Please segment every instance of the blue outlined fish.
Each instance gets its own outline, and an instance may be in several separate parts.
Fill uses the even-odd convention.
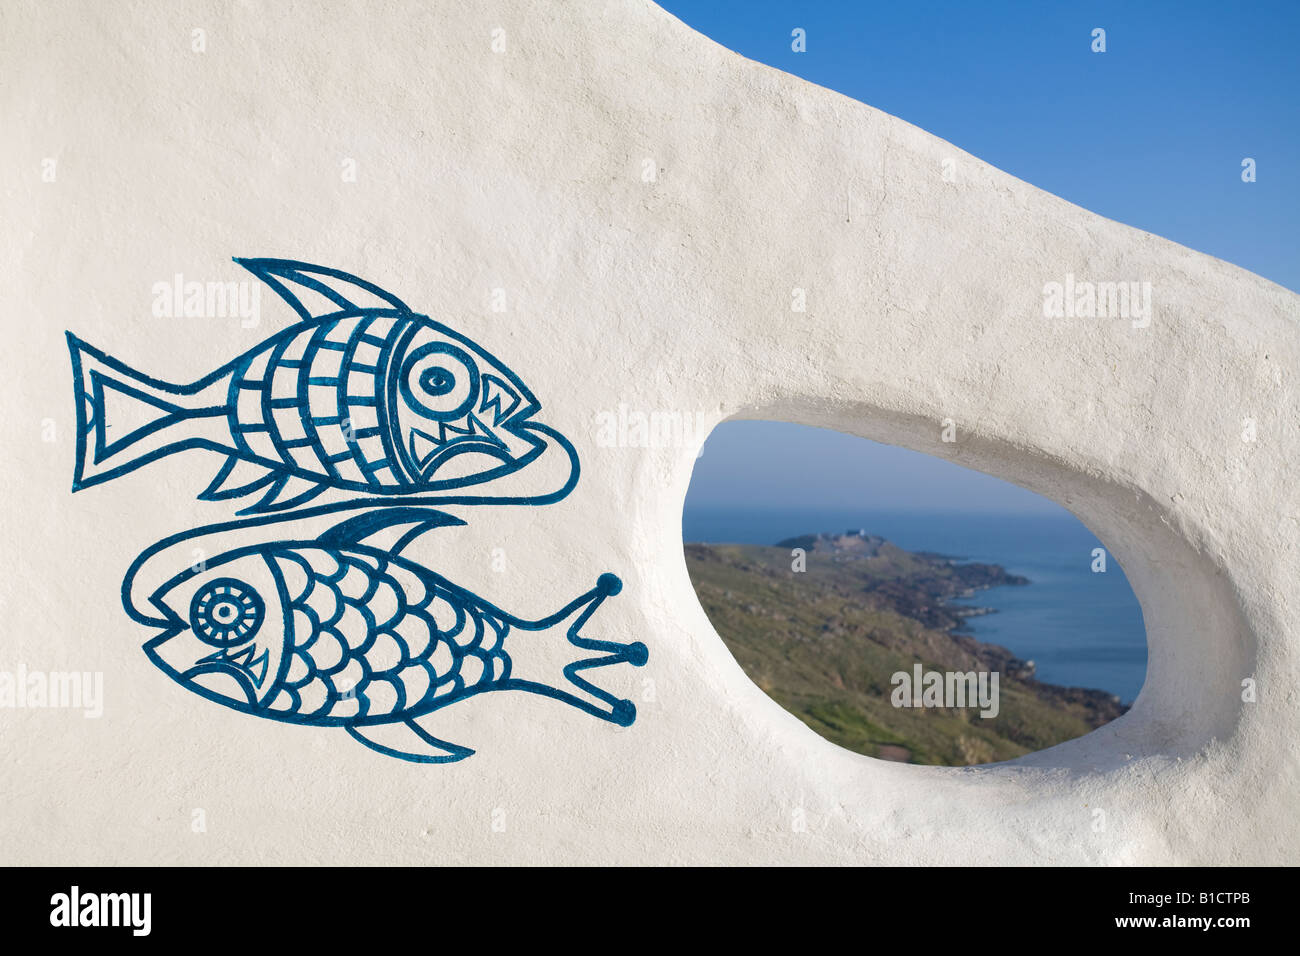
[[[392,508],[369,512],[343,522],[311,540],[264,543],[238,548],[168,579],[149,598],[165,630],[143,646],[150,659],[171,678],[198,695],[243,712],[280,721],[318,727],[341,727],[363,744],[383,754],[415,762],[444,763],[466,758],[473,750],[437,738],[422,725],[422,719],[451,704],[488,691],[513,690],[542,694],[624,727],[635,721],[635,705],[588,682],[582,672],[615,664],[643,665],[649,655],[643,642],[621,643],[584,638],[579,631],[605,599],[622,590],[615,574],[601,574],[594,587],[549,616],[532,621],[509,614],[420,565],[401,557],[401,550],[417,536],[435,527],[465,524],[460,519],[425,508]],[[511,648],[519,642],[548,639],[566,640],[577,652],[561,670],[563,680],[518,673]],[[404,532],[389,546],[378,543],[398,530]]]
[[[541,404],[515,373],[467,337],[407,307],[401,300],[370,283],[338,270],[281,259],[236,259],[295,309],[301,320],[196,382],[180,386],[145,375],[68,333],[76,393],[77,443],[73,491],[113,479],[166,455],[199,447],[224,454],[226,459],[200,499],[221,500],[260,495],[239,514],[278,511],[303,505],[329,489],[391,498],[449,491],[490,483],[524,468],[553,446],[568,454],[569,482],[545,498],[447,498],[463,502],[503,500],[543,503],[566,495],[577,479],[577,455],[566,438],[533,418]]]

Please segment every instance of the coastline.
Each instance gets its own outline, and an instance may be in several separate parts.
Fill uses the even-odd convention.
[[[683,538],[690,541],[768,546],[811,529],[863,528],[913,552],[947,560],[995,562],[1033,580],[1033,588],[989,589],[974,602],[954,595],[945,611],[952,616],[964,615],[964,627],[981,639],[1015,649],[1019,657],[1036,661],[1037,675],[1058,685],[1099,688],[1130,702],[1136,698],[1147,677],[1147,638],[1141,608],[1121,568],[1113,560],[1104,573],[1092,573],[1090,566],[1101,542],[1069,512],[996,513],[943,510],[900,511],[842,508],[727,506],[688,506],[683,515]],[[993,614],[965,615],[966,607],[991,607]]]
[[[1029,580],[990,563],[958,564],[905,551],[882,538],[857,533],[850,535],[805,535],[773,545],[684,545],[687,568],[704,611],[744,671],[760,689],[823,736],[850,749],[876,757],[942,765],[969,765],[1013,758],[1080,736],[1114,719],[1125,711],[1116,696],[1104,691],[1047,684],[1037,679],[1033,665],[999,644],[978,640],[962,624],[982,608],[954,607],[950,600],[998,586],[1026,585]],[[999,709],[990,715],[950,703],[902,706],[893,700],[893,681],[899,673],[912,673],[918,666],[927,672],[998,675]]]

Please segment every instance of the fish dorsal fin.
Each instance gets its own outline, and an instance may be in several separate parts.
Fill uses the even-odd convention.
[[[413,721],[362,726],[350,726],[346,728],[349,734],[369,748],[384,755],[419,763],[451,763],[465,758],[475,753],[472,749],[447,742],[433,736]]]
[[[317,538],[318,543],[332,547],[341,547],[362,544],[396,555],[417,536],[438,527],[465,525],[465,521],[452,515],[429,508],[407,507],[386,507],[354,516],[327,530]]]
[[[371,283],[345,272],[298,261],[267,258],[235,258],[237,262],[251,272],[285,301],[306,321],[341,311],[381,309],[411,313],[410,309],[400,299]]]

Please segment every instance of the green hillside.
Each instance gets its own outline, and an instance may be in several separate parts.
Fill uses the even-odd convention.
[[[1052,686],[1032,678],[1032,663],[1017,660],[1008,650],[959,634],[962,619],[971,611],[946,605],[947,599],[987,586],[1027,584],[992,565],[963,564],[938,556],[906,552],[876,537],[823,535],[794,539],[776,547],[687,544],[686,561],[695,589],[711,621],[747,674],[766,693],[818,733],[843,747],[872,756],[926,764],[965,765],[1009,759],[1077,737],[1119,716],[1124,710],[1117,698],[1103,692]],[[980,718],[978,708],[895,708],[891,703],[891,674],[911,671],[918,661],[927,671],[998,671],[1001,707],[996,717]],[[804,572],[792,571],[792,548],[806,551]]]

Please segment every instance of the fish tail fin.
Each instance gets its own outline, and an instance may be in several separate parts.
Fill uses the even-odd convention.
[[[580,651],[562,670],[567,683],[564,688],[548,688],[545,692],[587,712],[621,726],[628,726],[635,721],[636,709],[632,700],[619,698],[587,680],[583,673],[589,670],[624,663],[639,667],[645,664],[648,658],[648,650],[643,642],[626,643],[594,639],[582,635],[582,629],[607,597],[619,594],[623,583],[612,573],[601,574],[594,587],[552,615],[523,625],[526,629],[562,631],[569,644]]]
[[[173,385],[144,375],[91,346],[68,331],[67,338],[71,358],[77,425],[73,492],[109,480],[181,448],[205,443],[202,429],[176,427],[181,423],[191,423],[198,419],[216,421],[225,414],[224,388]],[[208,404],[215,399],[221,407]]]

